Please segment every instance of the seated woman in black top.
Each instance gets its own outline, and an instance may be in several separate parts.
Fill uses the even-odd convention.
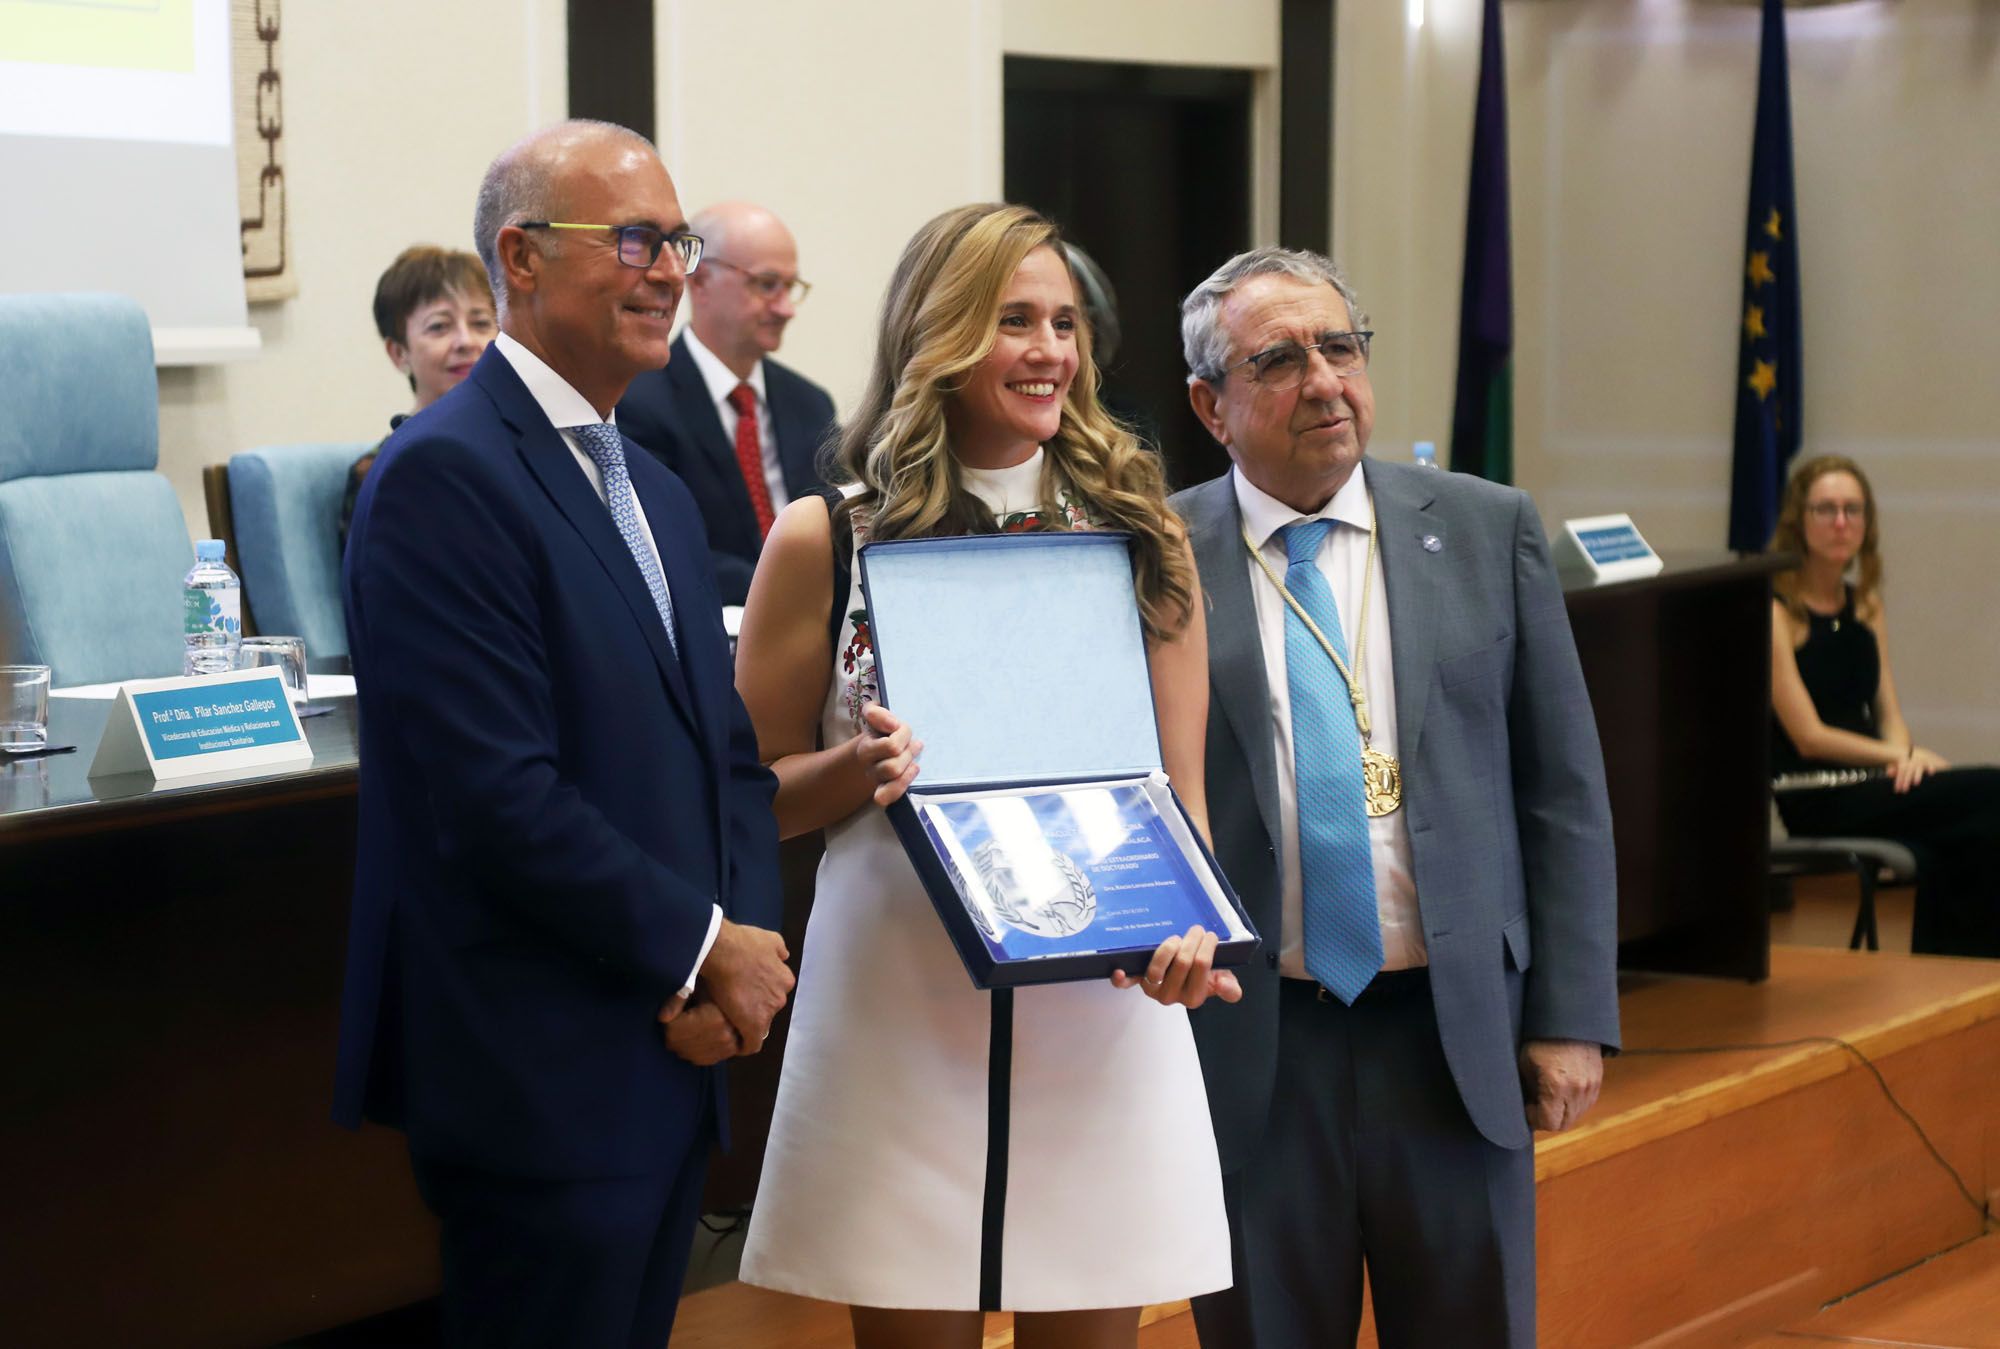
[[[373,302],[374,321],[391,362],[407,377],[415,398],[410,411],[390,418],[391,432],[408,416],[425,408],[464,379],[498,332],[495,306],[486,273],[475,254],[419,244],[404,250],[379,279]],[[373,462],[380,442],[357,460],[350,473],[339,520],[342,551],[361,483]]]
[[[1912,950],[1921,953],[2000,956],[2000,768],[1952,768],[1941,755],[1914,744],[1901,710],[1889,661],[1882,593],[1878,519],[1872,490],[1857,464],[1830,454],[1805,461],[1792,473],[1770,548],[1802,557],[1801,566],[1774,579],[1772,683],[1775,716],[1772,759],[1776,800],[1788,830],[1800,836],[1865,836],[1891,838],[1909,847],[1919,863]]]

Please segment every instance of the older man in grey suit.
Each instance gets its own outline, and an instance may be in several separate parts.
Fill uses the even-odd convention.
[[[1216,854],[1274,951],[1244,975],[1245,998],[1194,1017],[1229,1196],[1236,1287],[1195,1303],[1206,1349],[1314,1349],[1355,1339],[1365,1264],[1382,1345],[1531,1345],[1535,1342],[1532,1128],[1565,1129],[1596,1100],[1603,1050],[1617,1046],[1613,853],[1600,750],[1563,603],[1534,507],[1523,493],[1456,474],[1362,459],[1374,418],[1365,319],[1332,262],[1316,254],[1267,247],[1231,259],[1182,304],[1192,408],[1233,459],[1233,472],[1178,495],[1211,609],[1207,791]]]

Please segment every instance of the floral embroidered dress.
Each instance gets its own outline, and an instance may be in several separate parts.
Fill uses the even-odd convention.
[[[997,1027],[993,995],[974,989],[882,811],[870,805],[828,829],[773,1124],[740,1272],[744,1281],[810,1297],[885,1308],[1059,1310],[1168,1302],[1228,1286],[1232,1274],[1216,1151],[1187,1014],[1100,981],[1016,990],[1005,1026]],[[855,735],[861,704],[874,697],[874,663],[857,577],[852,584],[821,727],[827,745]],[[1039,528],[1042,451],[1009,470],[961,470],[965,485],[993,508],[1002,530]],[[1069,525],[1088,525],[1086,514],[1065,496],[1059,502]]]

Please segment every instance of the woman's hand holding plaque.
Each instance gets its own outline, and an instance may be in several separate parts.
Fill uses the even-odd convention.
[[[1232,1003],[1242,998],[1242,987],[1233,972],[1212,970],[1219,935],[1196,925],[1183,936],[1167,937],[1156,950],[1147,968],[1138,978],[1114,969],[1110,980],[1117,988],[1140,988],[1147,996],[1164,1005],[1183,1005],[1193,1010],[1213,996]]]
[[[873,785],[873,800],[876,805],[886,807],[902,797],[917,774],[922,742],[914,738],[909,726],[880,704],[869,703],[863,710],[864,732],[852,741],[857,759]]]

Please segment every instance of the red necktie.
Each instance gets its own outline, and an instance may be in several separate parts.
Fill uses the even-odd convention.
[[[738,413],[735,435],[736,456],[758,522],[760,537],[768,535],[774,516],[763,463],[754,389],[746,383],[740,383],[728,394],[728,400]]]

